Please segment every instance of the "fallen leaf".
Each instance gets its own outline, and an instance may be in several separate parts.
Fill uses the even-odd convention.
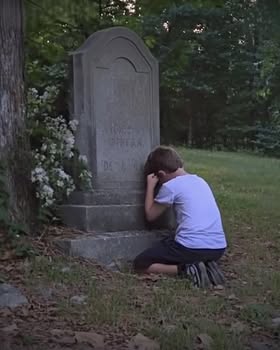
[[[273,318],[272,321],[272,326],[277,328],[280,327],[280,317],[275,317],[277,318]]]
[[[11,337],[6,337],[2,338],[1,336],[1,350],[13,350],[12,347],[12,343],[11,345],[12,340]]]
[[[161,278],[161,276],[157,275],[149,274],[151,275],[141,275],[136,277],[140,280],[147,281],[156,282],[160,280]]]
[[[228,300],[239,300],[238,296],[237,298],[235,294],[232,294],[228,296]]]
[[[214,296],[223,297],[225,296],[225,291],[223,290],[214,290],[212,287],[213,291],[213,294]]]
[[[266,343],[255,341],[251,341],[250,346],[251,344],[251,350],[267,350],[271,349],[270,345]]]
[[[7,317],[11,316],[14,314],[7,308],[0,310],[0,315],[4,317],[4,318]]]
[[[95,350],[103,350],[105,347],[104,340],[104,336],[101,335],[94,332],[75,332],[75,338],[78,343],[85,343],[89,344],[93,346]]]
[[[49,332],[54,336],[59,337],[65,334],[65,331],[64,331],[60,329],[53,329]]]
[[[0,260],[4,261],[13,259],[14,255],[15,255],[14,252],[14,251],[9,250],[5,252],[4,252],[1,256]]]
[[[3,328],[1,328],[1,331],[7,333],[11,333],[18,330],[18,328],[16,324],[12,324]]]
[[[171,333],[175,331],[176,330],[176,326],[174,325],[166,325],[165,324],[164,329],[167,333]]]
[[[202,349],[210,349],[213,342],[213,338],[211,337],[207,334],[200,334],[197,336],[197,340],[199,344],[199,348]]]
[[[128,345],[128,349],[131,350],[160,350],[160,346],[159,343],[139,333],[134,337],[131,340]]]
[[[243,323],[238,321],[238,322],[233,323],[231,326],[231,331],[235,332],[236,333],[241,333],[246,329],[246,325]]]
[[[13,271],[14,267],[13,265],[11,266],[6,266],[5,269],[7,272]]]
[[[21,311],[21,316],[26,317],[30,316],[29,315],[29,310],[25,308],[22,308]]]
[[[244,305],[239,304],[235,304],[234,306],[233,304],[233,307],[239,310],[243,310],[244,309]]]
[[[61,337],[53,337],[53,341],[60,344],[69,345],[75,344],[76,341],[74,337],[68,336],[63,336]]]
[[[94,348],[90,345],[83,343],[76,343],[75,346],[75,350],[93,350]]]
[[[56,315],[58,311],[58,308],[56,307],[50,307],[47,309],[49,314],[52,315]]]
[[[216,290],[223,290],[226,288],[222,285],[216,285],[216,287],[215,285],[213,289]]]
[[[79,305],[83,305],[86,304],[87,296],[83,295],[76,295],[72,297],[71,296],[70,301],[71,303]]]
[[[61,269],[61,272],[66,273],[71,272],[71,268],[68,266],[64,267]]]

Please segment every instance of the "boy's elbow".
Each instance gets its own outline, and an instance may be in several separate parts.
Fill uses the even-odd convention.
[[[146,218],[148,222],[150,222],[154,221],[161,216],[164,211],[165,211],[166,207],[162,205],[154,204],[149,210],[145,210]]]
[[[151,214],[147,213],[146,214],[146,220],[149,222],[151,222],[155,220],[155,219]]]
[[[145,210],[145,217],[148,222],[154,221],[153,220],[151,213],[149,211]]]
[[[150,210],[146,210],[145,212],[146,220],[149,222],[151,222],[155,220],[158,216],[156,212],[152,209]]]

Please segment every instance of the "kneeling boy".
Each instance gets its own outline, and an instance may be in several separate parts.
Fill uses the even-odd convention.
[[[148,174],[145,204],[145,211],[147,220],[152,221],[159,217],[168,207],[173,206],[176,216],[177,226],[175,238],[165,239],[136,257],[134,264],[136,271],[146,273],[157,273],[176,274],[190,277],[194,285],[200,287],[207,287],[211,283],[215,285],[224,283],[223,276],[216,263],[224,254],[227,244],[222,224],[221,215],[210,187],[201,177],[186,172],[183,167],[183,162],[175,150],[168,147],[160,146],[150,153],[145,168]],[[158,193],[154,199],[154,191],[158,182],[161,186]]]

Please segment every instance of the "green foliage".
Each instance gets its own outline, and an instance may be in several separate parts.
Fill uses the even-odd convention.
[[[226,1],[222,7],[215,4],[202,5],[198,2],[190,3],[181,2],[164,9],[159,15],[144,19],[146,36],[156,38],[156,44],[151,48],[160,61],[161,73],[161,116],[163,141],[185,143],[198,147],[216,147],[234,150],[240,148],[254,148],[257,130],[256,125],[260,121],[270,125],[274,113],[280,110],[274,106],[279,99],[279,79],[280,75],[278,59],[279,55],[279,41],[276,34],[270,36],[266,35],[268,27],[265,23],[269,19],[269,28],[275,27],[276,33],[276,19],[280,18],[278,9],[271,20],[272,7],[266,4],[237,1]]]
[[[267,155],[278,157],[280,157],[280,124],[276,125],[270,124],[271,125],[263,126],[259,125],[257,128],[256,139],[255,144],[258,150],[264,154]]]
[[[75,188],[90,188],[91,184],[91,175],[87,169],[87,160],[85,156],[80,155],[74,146],[75,142],[74,134],[78,123],[75,119],[68,122],[62,115],[57,115],[53,105],[58,92],[56,86],[46,88],[41,95],[35,88],[30,89],[28,95],[28,118],[33,159],[33,166],[31,176],[31,180],[35,186],[36,196],[39,200],[41,220],[50,216],[51,212],[50,209],[54,209],[55,205],[59,204],[72,193]]]
[[[160,62],[160,81],[161,133],[163,142],[183,143],[191,146],[205,148],[218,148],[234,150],[241,148],[257,149],[269,154],[278,155],[277,146],[272,140],[278,136],[274,133],[275,114],[279,112],[280,63],[278,58],[280,53],[280,9],[278,1],[210,0],[175,1],[165,0],[113,1],[69,0],[59,1],[47,0],[42,3],[37,0],[26,0],[27,12],[27,70],[28,86],[37,88],[41,92],[47,86],[55,86],[60,90],[54,106],[58,114],[68,117],[67,99],[69,86],[68,77],[68,53],[79,47],[86,38],[95,31],[111,26],[123,25],[137,32]],[[261,130],[260,125],[267,131]]]

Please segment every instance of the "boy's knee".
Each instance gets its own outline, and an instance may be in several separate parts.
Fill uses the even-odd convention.
[[[151,264],[146,258],[144,254],[142,253],[135,258],[133,263],[133,267],[136,272],[142,272],[147,270]]]

